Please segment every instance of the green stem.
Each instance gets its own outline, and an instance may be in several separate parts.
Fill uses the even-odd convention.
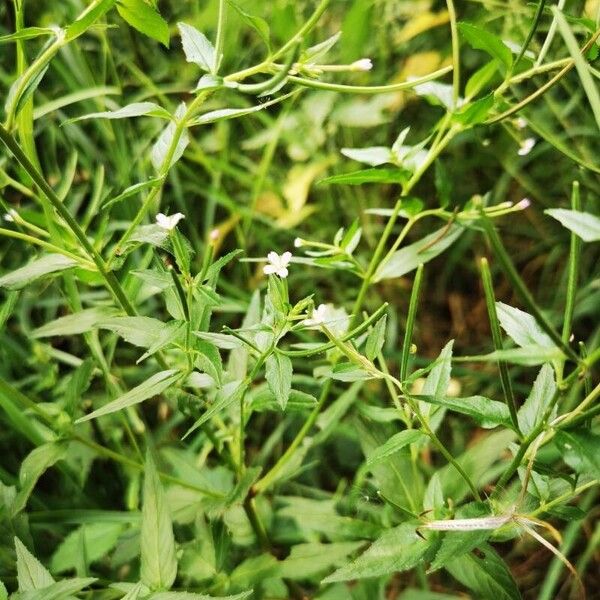
[[[457,17],[453,0],[446,0],[447,8],[450,20],[451,37],[452,41],[453,83],[453,109],[457,109],[460,92],[460,42],[458,34]]]
[[[581,239],[575,233],[571,233],[570,240],[570,248],[568,268],[567,292],[562,333],[562,339],[565,344],[569,344],[573,319],[577,287],[580,252],[581,252]],[[581,211],[581,206],[579,188],[579,181],[574,181],[572,186],[571,207],[573,211]]]
[[[441,77],[452,70],[452,66],[448,66],[421,77],[394,84],[375,86],[356,86],[332,83],[295,76],[289,76],[287,81],[300,85],[316,89],[320,89],[345,93],[366,94],[374,94],[387,93],[414,88],[415,86]]]
[[[99,272],[118,303],[128,315],[134,316],[136,312],[116,277],[107,267],[102,257],[89,240],[77,221],[70,213],[63,203],[41,174],[25,154],[14,138],[4,126],[0,125],[0,139],[14,156],[66,223],[96,266]]]
[[[402,349],[400,362],[399,375],[400,382],[404,381],[407,375],[410,353],[412,342],[414,326],[417,312],[424,267],[421,263],[417,268],[411,294],[409,305],[405,333]]]
[[[480,268],[492,336],[494,347],[497,351],[503,349],[502,336],[496,310],[496,304],[492,280],[487,259],[483,257],[480,262]],[[516,405],[507,365],[505,361],[499,360],[498,365],[502,387],[506,403],[509,409],[511,420],[516,431],[520,436],[520,431],[518,422]]]

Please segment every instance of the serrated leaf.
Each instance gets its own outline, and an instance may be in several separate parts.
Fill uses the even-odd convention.
[[[412,429],[399,432],[391,437],[382,445],[374,449],[367,457],[366,466],[368,467],[381,462],[410,444],[426,439],[426,435],[417,430]]]
[[[311,410],[317,404],[317,400],[313,395],[297,390],[291,389],[286,406],[286,411],[302,411]],[[271,410],[281,410],[281,405],[273,392],[269,389],[265,389],[260,392],[253,395],[251,399],[251,407],[253,411],[259,412]]]
[[[86,114],[67,121],[67,123],[73,123],[84,120],[95,119],[106,119],[110,120],[130,118],[142,116],[158,117],[169,120],[171,116],[169,112],[157,104],[150,102],[133,103],[112,111],[105,111]]]
[[[587,475],[597,479],[600,478],[600,435],[583,430],[579,431],[558,431],[554,440],[561,451],[564,461],[577,472]]]
[[[291,360],[286,356],[278,352],[273,352],[267,359],[265,363],[265,368],[266,372],[265,376],[270,389],[275,396],[282,410],[285,410],[291,391],[291,382],[293,369]]]
[[[472,417],[482,428],[493,428],[501,425],[509,428],[511,424],[510,417],[510,413],[507,406],[502,402],[492,400],[482,396],[476,396],[461,398],[457,398],[445,396],[438,396],[418,395],[413,397],[420,401],[446,407],[450,410]]]
[[[551,339],[541,328],[533,316],[526,312],[508,305],[501,302],[496,302],[496,307],[498,318],[502,327],[515,343],[522,347],[536,345],[552,349],[555,345]]]
[[[85,558],[88,564],[100,559],[113,549],[125,525],[121,523],[108,523],[98,522],[85,524],[71,532],[61,543],[53,554],[50,565],[53,572],[60,573],[77,567],[81,557],[81,539],[83,538],[83,546],[85,550]]]
[[[216,73],[218,64],[220,57],[217,57],[215,48],[205,35],[192,26],[182,22],[179,22],[178,26],[181,36],[183,48],[187,62],[191,62],[196,64],[209,73]]]
[[[42,326],[35,330],[30,334],[35,338],[58,336],[77,335],[94,329],[98,323],[114,315],[118,311],[109,307],[93,307],[95,308],[85,309],[79,312],[61,317]]]
[[[196,366],[206,373],[211,376],[214,381],[219,385],[221,385],[223,377],[223,369],[221,357],[217,347],[213,344],[207,341],[198,341],[196,344],[195,349],[198,353],[195,360]]]
[[[501,62],[507,70],[510,68],[513,60],[511,51],[500,39],[490,32],[469,23],[462,22],[457,24],[460,32],[465,39],[473,48],[482,50]]]
[[[553,369],[550,364],[545,363],[542,367],[534,383],[531,391],[525,402],[518,411],[517,415],[519,427],[523,435],[527,435],[537,426],[553,398],[557,390]]]
[[[89,586],[96,581],[96,578],[73,578],[59,581],[41,589],[31,590],[24,592],[20,592],[11,597],[11,600],[69,600],[73,598],[73,594],[77,593]]]
[[[228,2],[237,12],[245,23],[254,29],[259,35],[267,47],[270,48],[270,28],[268,22],[263,18],[248,13],[240,7],[237,3],[232,0],[228,0]]]
[[[117,0],[101,0],[97,3],[88,5],[73,23],[66,28],[66,33],[65,40],[70,41],[76,38],[85,32],[93,23],[99,19],[113,7]]]
[[[400,277],[414,270],[421,264],[425,264],[439,255],[452,245],[464,232],[464,228],[458,225],[452,225],[451,227],[440,229],[426,236],[420,240],[393,253],[389,260],[382,265],[377,271],[374,278],[376,282],[385,279]]]
[[[600,241],[600,218],[590,213],[564,209],[547,209],[544,212],[559,221],[565,227],[577,235],[586,242]]]
[[[341,35],[341,31],[338,31],[327,39],[315,45],[310,47],[303,52],[302,58],[304,62],[312,63],[316,60],[324,56],[338,41]]]
[[[281,569],[281,576],[287,578],[295,580],[306,580],[316,576],[345,561],[346,557],[356,551],[361,546],[361,542],[318,543],[314,542],[294,545],[285,560],[280,563]]]
[[[530,366],[540,365],[549,362],[562,359],[564,356],[558,346],[548,347],[533,344],[521,347],[495,351],[484,355],[480,355],[465,357],[462,359],[472,361],[492,362],[505,361],[514,364]]]
[[[382,349],[385,342],[385,337],[387,321],[387,315],[384,315],[374,326],[368,334],[365,346],[365,353],[368,359],[372,361],[378,356]]]
[[[149,379],[113,401],[85,416],[77,420],[76,423],[80,423],[112,413],[142,402],[161,393],[176,382],[182,375],[176,370],[171,369],[159,372],[151,377]]]
[[[65,270],[73,267],[77,265],[77,261],[61,254],[48,254],[32,261],[26,265],[1,277],[0,278],[0,287],[4,287],[10,289],[19,289],[31,282],[37,279],[42,278],[50,274]]]
[[[238,381],[234,381],[225,385],[218,392],[214,401],[210,406],[186,433],[183,437],[185,438],[215,415],[224,410],[230,405],[240,399],[247,389],[247,385],[243,382]]]
[[[101,329],[107,329],[117,334],[129,343],[142,348],[150,348],[160,340],[168,324],[154,318],[142,316],[130,317],[115,317],[99,321],[96,326]]]
[[[118,0],[117,5],[117,9],[121,17],[130,25],[141,33],[162,43],[165,47],[169,48],[169,28],[168,23],[164,20],[156,9],[143,0]]]
[[[23,461],[19,470],[19,491],[12,505],[12,515],[13,517],[25,508],[27,502],[37,482],[46,470],[65,457],[66,453],[67,447],[64,443],[51,442],[35,448]]]
[[[143,494],[142,517],[140,540],[141,558],[140,576],[143,583],[152,589],[159,590],[169,589],[175,580],[177,572],[177,564],[175,542],[171,517],[167,503],[167,500],[149,451],[146,456]]]
[[[468,555],[446,563],[445,568],[461,583],[473,591],[478,599],[485,600],[520,600],[521,596],[516,584],[509,570],[504,562],[490,546],[484,545],[479,547],[480,557],[472,553]]]
[[[47,587],[53,584],[54,580],[46,568],[41,563],[25,546],[16,536],[14,539],[17,561],[17,580],[20,593]]]
[[[408,523],[404,523],[385,533],[362,554],[353,561],[339,569],[322,581],[323,584],[372,577],[376,577],[410,569],[421,563],[432,550],[434,546],[431,541],[426,541],[417,534],[415,525]]]

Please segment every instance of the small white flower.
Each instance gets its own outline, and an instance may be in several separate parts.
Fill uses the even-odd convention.
[[[516,119],[515,123],[518,129],[522,129],[521,130],[526,128],[528,124],[526,119],[522,117],[520,117]]]
[[[185,215],[181,213],[176,213],[170,216],[168,216],[162,213],[158,213],[156,216],[156,222],[159,227],[165,230],[169,231],[173,230],[181,219],[185,218]]]
[[[288,266],[291,260],[292,256],[291,252],[287,251],[280,255],[273,251],[270,251],[267,256],[268,264],[263,267],[263,272],[267,275],[275,274],[282,278],[286,278],[288,275]]]
[[[367,58],[362,58],[352,63],[350,66],[353,71],[370,71],[373,66],[371,59]]]
[[[15,209],[11,208],[12,209],[9,209],[7,213],[4,214],[3,219],[7,222],[14,222],[15,218],[18,217],[18,213]]]
[[[303,246],[303,241],[301,238],[297,237],[294,241],[294,247],[299,248]]]
[[[332,304],[321,304],[313,310],[311,317],[302,321],[302,325],[308,328],[318,328],[323,324],[335,335],[339,337],[348,331],[349,324],[349,317],[344,308],[337,308]]]
[[[523,210],[527,208],[531,205],[531,201],[527,198],[524,198],[516,204],[514,208],[518,210]]]
[[[518,156],[524,156],[530,153],[534,146],[535,146],[536,142],[535,138],[526,138],[520,145],[518,152]]]
[[[209,237],[210,241],[214,242],[215,241],[219,239],[220,235],[220,230],[217,228],[210,230]]]

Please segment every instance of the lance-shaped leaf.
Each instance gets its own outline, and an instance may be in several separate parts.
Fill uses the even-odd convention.
[[[157,117],[170,120],[171,116],[168,111],[157,104],[150,102],[139,102],[127,105],[119,109],[112,111],[105,111],[86,114],[67,121],[67,123],[72,123],[83,120],[94,119],[105,119],[112,120],[130,118],[142,116],[148,116]]]
[[[179,22],[178,26],[181,36],[183,48],[187,61],[196,64],[206,71],[212,73],[216,72],[219,60],[215,48],[205,35],[192,26],[182,22]]]
[[[10,289],[19,289],[31,282],[37,279],[48,276],[50,274],[68,269],[78,265],[77,261],[61,254],[49,254],[32,261],[26,265],[1,277],[0,278],[0,288],[3,287]]]
[[[152,376],[148,380],[111,402],[99,409],[77,420],[76,423],[84,422],[102,416],[107,415],[144,401],[161,393],[176,382],[181,376],[180,372],[171,369],[162,371]]]
[[[146,457],[143,496],[142,519],[140,539],[141,555],[141,566],[140,571],[141,581],[151,589],[162,590],[168,590],[175,580],[177,572],[177,564],[175,544],[171,517],[167,503],[167,499],[151,456],[149,452]]]
[[[265,365],[266,371],[266,379],[270,389],[276,398],[282,410],[285,410],[290,395],[291,389],[292,371],[293,369],[291,361],[288,357],[278,352],[275,352],[267,358]]]
[[[577,235],[586,242],[600,241],[600,218],[593,214],[574,210],[560,209],[550,209],[543,211],[557,220],[565,227]]]

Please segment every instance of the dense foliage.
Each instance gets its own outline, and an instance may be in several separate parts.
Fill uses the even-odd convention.
[[[379,0],[213,0],[202,2],[143,0],[7,0],[0,5],[0,89],[4,111],[0,134],[0,549],[0,600],[187,600],[213,598],[401,600],[583,598],[599,589],[600,383],[600,252],[600,183],[599,2]]]

